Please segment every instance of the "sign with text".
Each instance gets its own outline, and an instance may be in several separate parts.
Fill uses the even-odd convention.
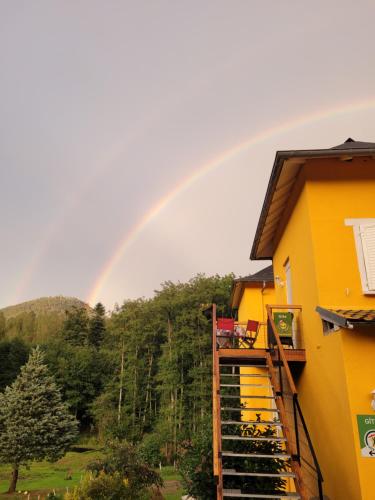
[[[292,337],[292,329],[293,313],[289,312],[276,312],[272,315],[274,316],[274,320],[277,331],[280,337]]]
[[[375,415],[357,415],[358,430],[360,442],[361,455],[365,457],[375,458]]]

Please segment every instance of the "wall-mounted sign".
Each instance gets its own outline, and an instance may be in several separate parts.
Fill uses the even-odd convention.
[[[361,454],[362,456],[375,458],[375,415],[357,415],[358,430],[359,434]]]
[[[275,312],[273,316],[274,316],[274,320],[277,331],[280,337],[292,337],[292,331],[293,313],[289,312]]]

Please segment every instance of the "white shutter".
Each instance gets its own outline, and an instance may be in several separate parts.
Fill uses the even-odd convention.
[[[360,235],[362,246],[363,255],[366,275],[366,285],[367,291],[375,292],[375,224],[370,225],[360,225]]]

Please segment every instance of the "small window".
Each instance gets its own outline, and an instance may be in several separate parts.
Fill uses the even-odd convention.
[[[353,227],[360,274],[361,278],[363,292],[366,294],[375,294],[375,219],[345,219],[345,224]]]

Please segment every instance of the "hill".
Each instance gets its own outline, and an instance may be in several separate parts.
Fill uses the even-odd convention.
[[[44,297],[13,305],[0,309],[0,337],[10,338],[21,337],[26,341],[34,343],[39,342],[43,342],[56,335],[60,330],[66,316],[66,312],[75,308],[84,308],[91,312],[90,306],[84,302],[76,298],[72,297],[57,296],[55,297]]]
[[[34,312],[35,314],[52,313],[50,312],[60,313],[65,315],[65,311],[73,309],[75,307],[91,310],[90,306],[81,300],[74,297],[54,296],[56,297],[43,297],[32,300],[15,305],[13,305],[0,309],[0,311],[5,315],[5,320],[23,313]]]

